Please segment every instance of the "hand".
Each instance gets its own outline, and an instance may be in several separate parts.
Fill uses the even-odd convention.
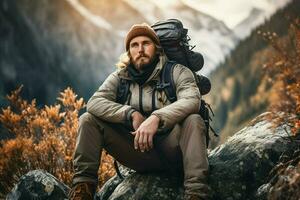
[[[153,137],[156,133],[158,128],[160,119],[156,116],[154,115],[152,115],[146,119],[138,128],[136,131],[132,132],[133,135],[135,135],[134,142],[134,146],[137,151],[138,148],[141,152],[148,151],[152,148],[153,148]]]
[[[131,116],[132,118],[132,125],[135,131],[136,131],[145,119],[144,117],[140,112],[136,111],[134,112],[133,112]]]

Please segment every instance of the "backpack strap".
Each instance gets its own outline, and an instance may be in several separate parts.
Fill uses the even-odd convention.
[[[175,82],[174,84],[173,75],[174,67],[177,63],[173,61],[167,61],[164,66],[161,74],[160,81],[161,82],[156,85],[156,89],[160,91],[163,90],[164,90],[168,99],[171,103],[175,102],[177,100]]]
[[[129,91],[131,81],[126,79],[122,79],[121,77],[117,90],[116,102],[121,104],[125,104],[126,100],[127,100],[129,95],[130,95],[130,89]]]
[[[169,101],[173,103],[177,100],[175,83],[174,82],[173,77],[173,73],[174,67],[177,63],[173,61],[167,61],[163,69],[161,76],[161,80],[159,84],[155,87],[159,90],[164,90]],[[203,119],[205,124],[206,130],[206,143],[208,148],[209,140],[210,140],[209,133],[209,129],[213,132],[215,136],[219,135],[214,131],[210,125],[211,118],[210,116],[210,112],[213,116],[214,114],[211,109],[209,104],[207,103],[202,99],[201,100],[201,105],[198,113]],[[193,72],[194,76],[196,76],[196,72]],[[200,87],[199,90],[200,92]]]

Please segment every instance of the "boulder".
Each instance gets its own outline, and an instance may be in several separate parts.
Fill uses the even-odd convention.
[[[43,170],[33,170],[22,176],[11,192],[7,195],[6,200],[30,200],[34,199],[45,200],[67,200],[67,196],[69,189],[69,187],[59,181],[57,178]]]
[[[213,199],[219,200],[250,199],[257,199],[256,193],[258,188],[267,181],[269,173],[277,163],[280,157],[284,152],[296,149],[299,144],[295,141],[291,140],[288,128],[283,126],[275,128],[273,126],[269,121],[261,120],[262,116],[253,121],[252,125],[250,125],[241,130],[233,136],[225,143],[210,152],[209,156],[209,160],[211,168],[209,180],[212,191]]]

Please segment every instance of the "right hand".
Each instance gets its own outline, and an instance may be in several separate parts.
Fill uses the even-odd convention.
[[[140,113],[140,112],[137,111],[133,112],[131,116],[132,118],[132,125],[135,131],[139,128],[139,127],[145,120],[144,116]]]
[[[156,115],[152,115],[146,119],[139,127],[136,131],[130,133],[133,134],[135,136],[134,141],[134,147],[136,150],[140,150],[142,152],[151,150],[153,147],[153,138],[157,131],[159,124],[160,120]]]

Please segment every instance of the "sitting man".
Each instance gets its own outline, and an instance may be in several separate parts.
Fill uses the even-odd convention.
[[[80,116],[78,134],[73,161],[75,173],[73,179],[73,187],[70,193],[70,199],[93,199],[97,182],[97,174],[100,163],[100,157],[103,148],[119,162],[124,165],[139,172],[169,171],[180,170],[184,172],[184,199],[208,199],[207,177],[208,171],[208,161],[207,156],[205,126],[204,121],[198,113],[201,97],[192,72],[185,66],[178,64],[174,67],[172,76],[176,87],[177,100],[172,103],[168,100],[164,91],[155,89],[160,77],[160,73],[167,59],[160,45],[159,39],[153,29],[148,25],[144,23],[132,26],[127,35],[125,41],[126,52],[120,58],[120,62],[116,65],[120,68],[111,74],[89,100],[87,104],[87,112]],[[122,80],[130,81],[129,93],[125,103],[118,103],[117,97],[119,85]]]

